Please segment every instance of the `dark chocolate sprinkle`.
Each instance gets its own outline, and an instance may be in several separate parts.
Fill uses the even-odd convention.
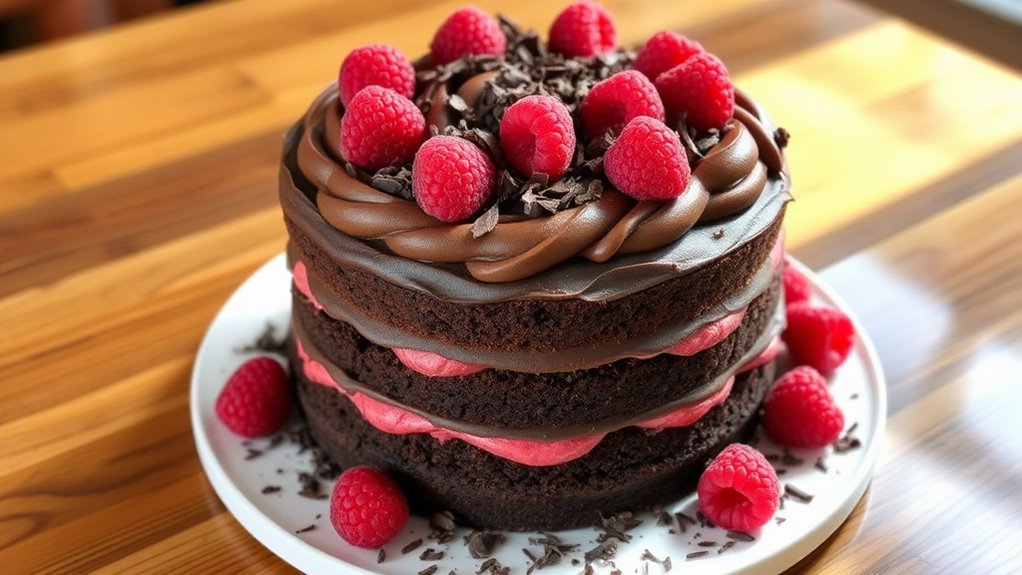
[[[782,149],[786,148],[790,140],[790,134],[787,130],[782,127],[778,127],[775,131],[774,136],[775,143]]]
[[[251,460],[263,455],[264,452],[260,450],[252,448],[247,448],[247,453],[244,460]]]
[[[281,487],[276,485],[266,485],[260,492],[265,495],[276,493],[281,491]]]
[[[474,531],[464,538],[470,554],[473,558],[478,559],[488,558],[493,554],[497,547],[505,541],[506,537],[502,533],[482,532]]]
[[[297,534],[299,534],[311,531],[315,529],[317,527],[313,524],[311,524],[294,532]]]
[[[785,495],[794,498],[794,499],[803,503],[808,503],[812,501],[814,497],[813,495],[809,494],[793,485],[787,482],[784,487]]]
[[[445,552],[442,550],[435,550],[432,548],[428,548],[420,554],[419,559],[425,561],[437,561],[444,558]]]
[[[386,558],[386,553],[385,549],[381,548],[378,553],[377,560],[377,564],[380,564],[384,562]]]
[[[719,544],[716,541],[706,540],[699,542],[698,545],[700,547],[715,547]]]
[[[693,559],[702,557],[707,555],[709,552],[705,550],[701,550],[703,551],[698,551],[689,553],[686,555],[686,559]]]
[[[786,518],[777,516],[779,517],[775,517],[775,520],[776,524],[780,525],[786,521]]]
[[[586,563],[590,563],[598,559],[607,560],[613,557],[617,550],[619,540],[614,538],[609,538],[599,542],[598,545],[584,554],[584,559]]]
[[[420,538],[409,543],[401,549],[401,554],[407,554],[413,551],[419,547],[424,541]]]
[[[435,574],[439,567],[436,565],[432,565],[418,572],[418,575],[431,575]]]
[[[730,540],[726,542],[717,550],[718,554],[722,553],[726,551],[735,545],[737,543],[733,540]]]
[[[696,525],[697,521],[689,515],[683,512],[676,512],[675,516],[678,520],[679,525],[686,523],[692,525]]]
[[[814,465],[814,467],[825,473],[828,473],[828,468],[824,462],[823,457],[818,457]]]
[[[734,530],[730,530],[726,532],[726,536],[731,539],[738,541],[747,542],[751,542],[755,540],[755,537],[751,535],[744,532]]]
[[[598,543],[610,538],[618,539],[623,542],[629,542],[633,537],[626,532],[640,525],[641,521],[633,516],[632,512],[621,512],[606,518],[601,515],[600,519],[603,532],[597,539]]]
[[[673,518],[668,512],[664,511],[660,511],[657,518],[657,525],[661,526],[665,526],[673,524]]]

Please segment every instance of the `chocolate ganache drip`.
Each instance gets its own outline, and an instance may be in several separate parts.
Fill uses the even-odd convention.
[[[628,66],[633,55],[621,51],[600,57],[568,59],[550,52],[531,34],[522,34],[505,22],[509,45],[505,59],[467,57],[437,69],[419,61],[419,101],[432,131],[465,137],[489,151],[500,173],[499,202],[474,223],[447,224],[424,213],[412,199],[407,168],[387,168],[375,175],[362,173],[345,160],[340,149],[342,111],[335,85],[327,88],[314,102],[304,118],[302,134],[297,145],[297,169],[316,189],[315,200],[320,213],[331,226],[352,237],[382,242],[391,253],[413,260],[462,264],[474,279],[491,284],[528,278],[575,256],[602,263],[616,256],[645,252],[671,244],[695,226],[740,213],[757,201],[771,178],[786,178],[783,157],[760,109],[738,90],[734,118],[721,133],[704,134],[697,144],[681,124],[694,169],[686,191],[677,198],[663,202],[637,201],[617,191],[602,177],[602,157],[612,138],[589,141],[581,136],[572,167],[560,181],[550,183],[543,178],[523,179],[505,165],[494,131],[504,108],[517,98],[536,93],[556,95],[568,105],[579,127],[578,106],[592,84]]]

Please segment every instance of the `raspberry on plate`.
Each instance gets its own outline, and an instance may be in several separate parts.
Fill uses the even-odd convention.
[[[219,420],[234,433],[251,438],[266,436],[278,430],[287,420],[291,411],[291,394],[289,388],[289,378],[279,363],[270,357],[262,356],[250,359],[241,365],[230,377],[218,396],[215,405],[215,412]]]
[[[786,306],[790,306],[791,304],[809,301],[811,296],[811,287],[808,278],[797,269],[790,264],[788,258],[785,258],[782,274],[782,280]]]
[[[762,422],[768,436],[784,446],[815,448],[823,447],[837,440],[844,426],[844,416],[839,407],[835,404],[822,375],[810,366],[800,366],[782,375],[770,390],[765,400]]]
[[[404,528],[409,516],[409,509],[406,497],[395,481],[381,471],[367,467],[352,467],[342,473],[333,488],[330,499],[330,520],[337,533],[347,542],[357,547],[373,549],[382,547]]]
[[[372,85],[388,88],[409,99],[414,96],[415,74],[413,67],[406,57],[394,47],[386,44],[371,44],[356,49],[349,53],[343,61],[339,72],[338,85],[341,100],[344,106],[348,106],[352,98],[363,88]]]
[[[391,165],[406,164],[412,160],[418,148],[426,138],[427,130],[424,116],[411,100],[387,88],[379,86],[368,86],[357,93],[348,106],[341,120],[342,134],[341,149],[345,159],[364,169],[374,170]]]
[[[466,6],[455,11],[448,17],[436,32],[430,45],[433,63],[439,65],[446,64],[468,54],[502,56],[506,48],[506,38],[497,21],[476,6]]]
[[[661,121],[665,119],[664,107],[653,83],[636,70],[627,70],[616,74],[594,85],[585,97],[581,106],[582,120],[588,134],[593,138],[598,138],[609,130],[619,131],[631,120],[640,116],[647,116]]]
[[[691,56],[705,51],[700,43],[676,32],[670,31],[661,31],[650,38],[638,53],[633,63],[634,69],[642,73],[651,81],[655,81],[660,74],[682,63]]]
[[[669,118],[684,116],[687,124],[699,131],[706,131],[712,129],[721,129],[733,118],[734,108],[734,87],[730,80],[726,67],[715,55],[703,52],[691,56],[680,64],[662,73],[654,83],[660,94]]]
[[[617,43],[617,32],[612,18],[602,6],[588,1],[583,1],[568,6],[557,16],[550,29],[548,42],[550,50],[569,56],[595,56],[613,51]]]
[[[854,327],[848,316],[838,309],[825,306],[817,306],[805,301],[791,304],[786,307],[787,326],[782,335],[794,364],[811,366],[825,376],[831,375],[848,357],[854,345],[855,335]]]
[[[545,173],[552,182],[559,179],[570,165],[575,149],[576,138],[570,112],[560,100],[552,96],[532,95],[518,100],[508,107],[501,118],[499,128],[501,145],[507,159],[516,169],[527,177],[537,173]]]
[[[698,481],[697,492],[700,510],[711,522],[726,529],[749,533],[761,527],[768,522],[777,510],[781,493],[779,480],[774,469],[760,452],[747,445],[735,443],[728,446],[710,462]]]
[[[642,116],[631,120],[605,154],[604,169],[609,180],[619,191],[638,200],[668,200],[680,196],[686,189],[691,173],[686,154],[678,134],[656,119]]]
[[[424,212],[442,221],[452,223],[465,221],[478,212],[491,201],[495,193],[496,171],[491,159],[479,148],[466,140],[451,136],[436,136],[426,141],[416,155],[412,169],[413,195]]]

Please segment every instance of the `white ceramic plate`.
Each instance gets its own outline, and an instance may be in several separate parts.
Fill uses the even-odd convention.
[[[247,461],[247,447],[214,417],[215,397],[231,372],[252,354],[242,351],[271,323],[282,336],[287,330],[290,314],[290,277],[283,254],[273,258],[243,283],[222,308],[208,330],[197,355],[191,381],[191,416],[196,444],[204,470],[222,501],[243,527],[271,551],[300,570],[310,573],[411,574],[438,563],[438,575],[476,573],[483,561],[470,556],[461,536],[469,532],[461,528],[453,541],[443,546],[425,538],[431,532],[424,517],[412,517],[404,531],[386,546],[387,559],[378,565],[378,551],[357,549],[344,542],[333,530],[328,519],[328,501],[299,497],[296,473],[309,470],[308,456],[287,442]],[[643,572],[642,553],[648,549],[656,558],[670,557],[675,571],[690,575],[732,573],[777,573],[796,563],[823,542],[847,517],[867,487],[883,433],[886,410],[886,391],[883,377],[874,349],[861,325],[856,320],[857,340],[852,355],[833,378],[830,389],[846,416],[846,427],[857,422],[856,434],[863,446],[838,454],[829,450],[792,450],[805,463],[787,466],[781,480],[815,496],[808,505],[789,498],[777,515],[785,522],[770,521],[752,542],[738,542],[721,554],[719,546],[728,540],[724,529],[693,526],[672,534],[646,513],[642,525],[629,532],[633,540],[620,546],[611,565],[600,561],[593,563],[596,573],[608,573],[616,567],[627,573]],[[572,564],[571,559],[582,560],[584,552],[594,547],[598,532],[590,527],[556,533],[566,543],[580,544],[559,565],[543,568],[543,575],[579,574],[584,564]],[[513,573],[524,573],[530,563],[521,548],[528,548],[541,557],[542,548],[527,541],[536,534],[508,533],[508,539],[493,555]],[[815,300],[842,308],[855,322],[854,314],[807,269],[795,263],[813,282]],[[698,506],[694,494],[665,509],[695,515]],[[428,547],[445,550],[445,557],[436,563],[420,560],[418,555]],[[425,539],[421,547],[404,556],[399,550],[419,537]],[[765,453],[782,453],[764,438],[756,446]],[[281,485],[279,493],[262,494],[266,485]],[[664,573],[663,566],[649,562],[649,573]],[[821,454],[827,468],[826,473],[814,466]],[[710,551],[703,557],[686,559],[688,553]],[[715,541],[718,546],[699,547],[698,542]],[[264,440],[250,445],[257,448],[266,445]],[[295,534],[313,524],[315,529]],[[323,485],[323,493],[329,493],[330,485]]]

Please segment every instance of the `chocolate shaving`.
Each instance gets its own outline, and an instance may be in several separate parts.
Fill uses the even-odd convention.
[[[749,534],[739,531],[734,530],[730,530],[726,532],[726,536],[731,539],[738,541],[747,542],[751,542],[755,540],[755,537]]]
[[[287,341],[286,336],[278,340],[275,336],[276,327],[272,323],[267,323],[263,331],[253,344],[242,347],[240,351],[245,353],[256,352],[260,352],[271,353],[285,356],[287,351],[286,347]]]
[[[814,463],[814,467],[825,473],[828,473],[828,468],[824,461],[822,457],[818,457]]]
[[[311,474],[304,472],[299,472],[298,479],[302,489],[297,493],[301,496],[312,499],[326,499],[328,495],[320,493],[320,482]]]
[[[506,537],[500,533],[474,531],[464,538],[470,554],[474,559],[481,559],[490,557],[500,545],[506,541]]]
[[[640,520],[634,517],[632,513],[627,511],[618,513],[606,518],[600,515],[601,527],[603,531],[597,539],[598,542],[602,542],[608,539],[613,538],[625,542],[630,542],[633,537],[626,532],[642,524]]]
[[[696,525],[697,521],[689,515],[683,512],[676,512],[675,515],[678,521],[679,525],[686,523],[692,525]]]
[[[543,556],[536,557],[532,552],[527,549],[523,549],[523,553],[530,559],[532,563],[527,571],[527,575],[532,573],[532,571],[559,564],[565,554],[575,549],[579,545],[573,544],[564,544],[560,538],[555,535],[549,534],[543,534],[542,538],[534,538],[530,537],[528,540],[531,545],[543,545]]]
[[[377,564],[380,564],[384,562],[386,558],[386,553],[385,549],[381,548],[378,553],[377,560]]]
[[[420,554],[419,559],[425,561],[435,561],[442,560],[446,553],[442,550],[435,550],[432,548],[428,548]]]
[[[707,555],[709,552],[705,550],[693,552],[687,554],[686,557],[687,560],[692,559],[699,558]]]
[[[370,185],[379,190],[389,194],[409,200],[413,200],[412,191],[412,181],[411,170],[406,166],[388,166],[378,170],[371,176],[369,181]]]
[[[495,203],[474,221],[471,228],[471,232],[474,240],[492,231],[497,225],[499,218],[499,206]]]
[[[400,551],[403,555],[411,552],[418,548],[423,543],[423,539],[419,538],[405,545]]]
[[[784,492],[786,496],[789,496],[802,503],[808,503],[812,501],[814,497],[813,495],[809,494],[793,485],[787,482],[784,487]]]
[[[275,485],[268,485],[263,487],[261,491],[262,494],[267,495],[279,492],[283,489],[279,486]]]
[[[782,127],[778,127],[774,133],[774,140],[778,147],[782,150],[787,147],[790,140],[791,135],[786,129]]]
[[[429,520],[429,524],[431,528],[431,532],[428,536],[429,539],[437,541],[439,543],[445,544],[451,541],[454,536],[456,527],[453,514],[449,511],[433,512]]]
[[[660,511],[657,517],[657,526],[667,526],[673,524],[673,519],[669,512],[664,511]]]
[[[432,565],[422,570],[418,571],[418,575],[434,575],[439,568],[437,565]]]
[[[665,572],[669,572],[672,568],[670,556],[666,557],[662,560],[653,555],[648,549],[644,549],[640,559],[647,560],[660,565],[664,568]]]
[[[730,540],[726,542],[717,550],[718,554],[722,553],[733,547],[736,543],[736,541],[732,540]]]
[[[610,538],[599,541],[598,545],[584,554],[584,559],[586,563],[591,563],[598,559],[606,561],[613,557],[617,550],[618,546],[619,540],[614,538]]]
[[[476,574],[479,575],[487,572],[490,575],[508,575],[510,572],[510,568],[502,566],[499,561],[494,558],[490,558],[483,562]]]
[[[244,460],[251,460],[259,457],[265,453],[261,450],[252,448],[247,448],[247,453]]]
[[[295,531],[295,534],[299,534],[311,531],[315,529],[317,527],[313,524],[310,525]]]
[[[777,516],[779,517],[775,517],[775,522],[778,526],[786,521],[786,518]]]
[[[699,548],[700,547],[715,547],[718,545],[716,541],[705,540],[698,543]]]
[[[858,426],[858,422],[854,422],[849,428],[842,437],[840,437],[833,445],[834,453],[843,453],[861,447],[862,443],[858,438],[853,436],[854,433]]]

